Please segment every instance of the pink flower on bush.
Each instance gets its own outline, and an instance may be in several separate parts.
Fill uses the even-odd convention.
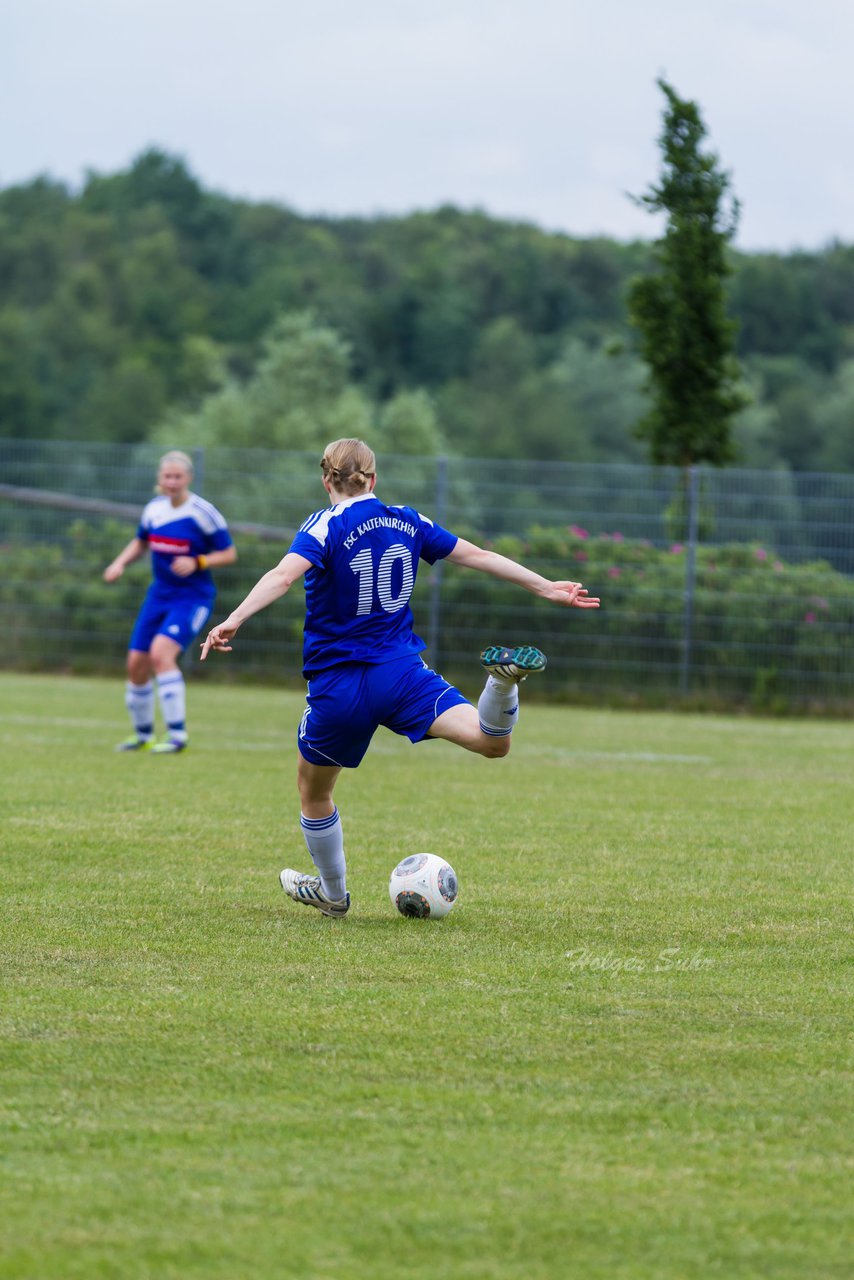
[[[570,525],[570,532],[575,536],[582,539],[587,539],[589,535],[588,531],[581,527],[576,525]]]
[[[586,561],[588,558],[587,552],[580,550],[574,553],[574,559],[578,561]]]
[[[768,555],[767,551],[763,548],[757,548],[755,554],[757,560],[761,561],[765,561]]]
[[[671,545],[670,550],[672,554],[680,554],[684,549],[684,545],[679,543],[675,543]]]
[[[779,573],[784,571],[784,564],[778,560],[774,562],[773,567],[774,571]]]
[[[621,574],[620,568],[616,566],[611,566],[608,570],[608,576],[612,578],[619,578]]]
[[[622,542],[624,539],[624,535],[620,532],[613,532],[611,536],[614,542]]]
[[[815,613],[809,610],[804,616],[804,622],[810,624],[815,623],[816,619]]]

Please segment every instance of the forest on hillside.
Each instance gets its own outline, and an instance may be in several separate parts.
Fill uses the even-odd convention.
[[[452,207],[392,218],[308,218],[280,205],[242,201],[205,190],[179,157],[149,149],[122,173],[90,175],[78,191],[46,178],[0,190],[0,437],[314,449],[337,435],[365,435],[383,452],[606,462],[647,460],[633,429],[646,408],[646,372],[627,318],[626,295],[630,280],[651,268],[651,244],[574,238]],[[833,243],[818,252],[733,254],[728,303],[738,326],[737,349],[749,402],[737,418],[735,436],[740,466],[821,471],[854,471],[854,246]]]

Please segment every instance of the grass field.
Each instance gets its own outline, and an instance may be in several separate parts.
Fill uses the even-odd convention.
[[[179,757],[118,757],[110,749],[126,732],[121,682],[0,675],[0,793],[3,811],[0,1276],[23,1280],[222,1278],[561,1278],[850,1277],[852,1273],[851,812],[854,726],[525,706],[510,759],[488,763],[441,742],[414,747],[381,731],[364,765],[339,783],[354,906],[346,920],[329,921],[286,900],[276,878],[282,865],[308,865],[297,824],[294,731],[303,700],[295,694],[210,683],[190,689],[192,750]],[[461,902],[444,923],[394,916],[385,885],[396,860],[424,848],[446,854],[461,876]]]

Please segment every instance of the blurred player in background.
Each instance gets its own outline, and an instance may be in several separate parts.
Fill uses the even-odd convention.
[[[519,711],[519,683],[546,666],[545,656],[533,646],[487,648],[480,656],[488,677],[476,709],[457,689],[427,667],[420,655],[425,643],[415,634],[409,602],[420,558],[431,564],[440,559],[487,573],[560,605],[594,609],[599,605],[578,582],[552,582],[509,559],[457,537],[408,506],[386,506],[374,494],[376,471],[374,453],[359,439],[342,439],[328,446],[321,461],[323,483],[332,505],[308,517],[281,562],[264,576],[226,620],[208,633],[201,658],[213,650],[230,651],[232,638],[247,619],[282,596],[305,574],[304,675],[308,682],[307,707],[298,731],[298,782],[304,838],[318,875],[305,875],[286,867],[279,876],[283,889],[295,901],[318,908],[324,915],[343,916],[349,908],[342,824],[332,793],[341,769],[358,767],[379,724],[416,742],[429,738],[443,738],[489,758],[506,756]]]
[[[120,578],[127,566],[151,551],[153,577],[130,639],[127,661],[126,703],[134,733],[117,747],[118,751],[152,751],[159,754],[174,754],[187,748],[185,681],[177,662],[180,655],[209,619],[216,592],[210,569],[233,563],[238,557],[225,521],[215,506],[189,491],[193,475],[192,461],[184,452],[170,451],[160,459],[157,475],[158,496],[145,506],[136,535],[104,571],[104,580],[110,584]],[[167,733],[163,741],[154,743],[155,684]]]

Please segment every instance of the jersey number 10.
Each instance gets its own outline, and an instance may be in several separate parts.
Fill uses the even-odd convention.
[[[413,557],[410,549],[401,544],[393,544],[383,552],[376,570],[376,592],[383,610],[388,613],[395,613],[406,606],[414,585]],[[373,609],[375,575],[372,549],[365,546],[350,562],[350,567],[358,577],[359,594],[357,616],[368,615]],[[394,566],[399,561],[401,565],[401,578],[398,594],[393,594],[392,579]]]

